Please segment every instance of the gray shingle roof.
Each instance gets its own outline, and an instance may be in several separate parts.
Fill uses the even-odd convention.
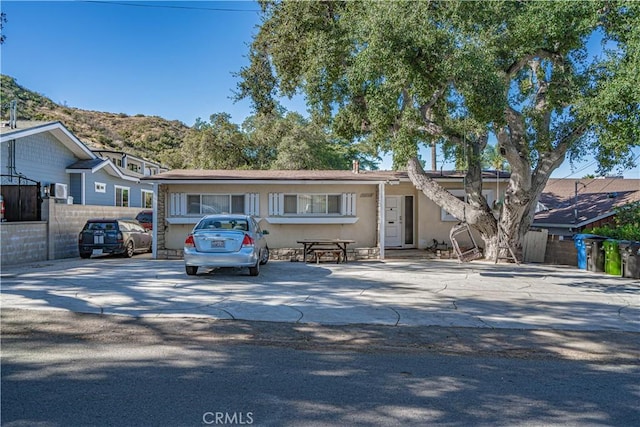
[[[550,224],[561,224],[569,226],[585,225],[599,218],[613,214],[614,208],[636,201],[640,200],[640,179],[601,178],[593,179],[550,179],[541,196],[539,201],[550,210],[538,212],[535,216],[533,225]],[[578,219],[576,223],[574,210],[576,207],[578,212]],[[575,202],[576,187],[578,191],[577,206]]]
[[[106,160],[98,158],[97,159],[81,160],[76,162],[71,165],[68,166],[67,169],[76,169],[83,170],[92,169],[97,166],[98,166]]]

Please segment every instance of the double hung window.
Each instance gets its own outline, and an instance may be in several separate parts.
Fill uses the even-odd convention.
[[[127,187],[123,187],[115,185],[115,206],[125,207],[129,207],[129,190],[131,190]]]
[[[187,214],[203,214],[238,213],[245,213],[245,195],[243,194],[236,195],[232,194],[187,194]]]
[[[341,214],[341,194],[284,194],[284,215],[337,215]]]

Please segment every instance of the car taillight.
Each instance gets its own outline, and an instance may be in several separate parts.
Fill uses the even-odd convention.
[[[189,235],[186,239],[184,245],[186,247],[195,247],[195,243],[194,240],[193,235]]]
[[[254,246],[254,239],[250,236],[247,234],[245,234],[242,244],[243,248],[245,246]]]
[[[117,241],[119,242],[123,242],[123,236],[122,232],[118,232],[117,235]]]

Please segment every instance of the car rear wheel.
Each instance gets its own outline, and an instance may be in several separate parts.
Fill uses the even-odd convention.
[[[185,266],[186,274],[189,275],[196,275],[197,273],[198,267],[196,266]]]
[[[125,250],[123,254],[126,258],[129,258],[133,256],[134,252],[134,245],[132,241],[129,241],[126,246]]]
[[[269,260],[270,253],[269,252],[269,248],[267,247],[266,246],[261,255],[260,264],[263,265],[267,264],[267,263]]]
[[[256,262],[255,266],[251,267],[249,267],[249,275],[252,276],[257,276],[259,275],[260,267],[259,267],[261,263],[259,260],[258,262]]]
[[[80,257],[83,259],[86,259],[90,258],[91,254],[92,253],[80,253]]]

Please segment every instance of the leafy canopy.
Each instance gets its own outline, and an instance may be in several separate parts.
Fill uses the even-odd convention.
[[[483,143],[485,134],[504,135],[499,141],[510,164],[524,159],[521,165],[511,165],[514,174],[530,173],[541,167],[545,177],[568,156],[572,161],[593,154],[604,171],[634,163],[629,148],[640,142],[640,29],[640,3],[620,1],[595,2],[531,1],[317,2],[263,2],[264,21],[249,51],[250,65],[241,70],[238,97],[251,97],[258,112],[272,111],[278,106],[273,97],[304,92],[314,118],[330,124],[340,137],[365,144],[373,151],[393,152],[395,168],[403,168],[421,144],[441,143],[448,147]],[[588,45],[600,39],[607,50],[594,58]]]

